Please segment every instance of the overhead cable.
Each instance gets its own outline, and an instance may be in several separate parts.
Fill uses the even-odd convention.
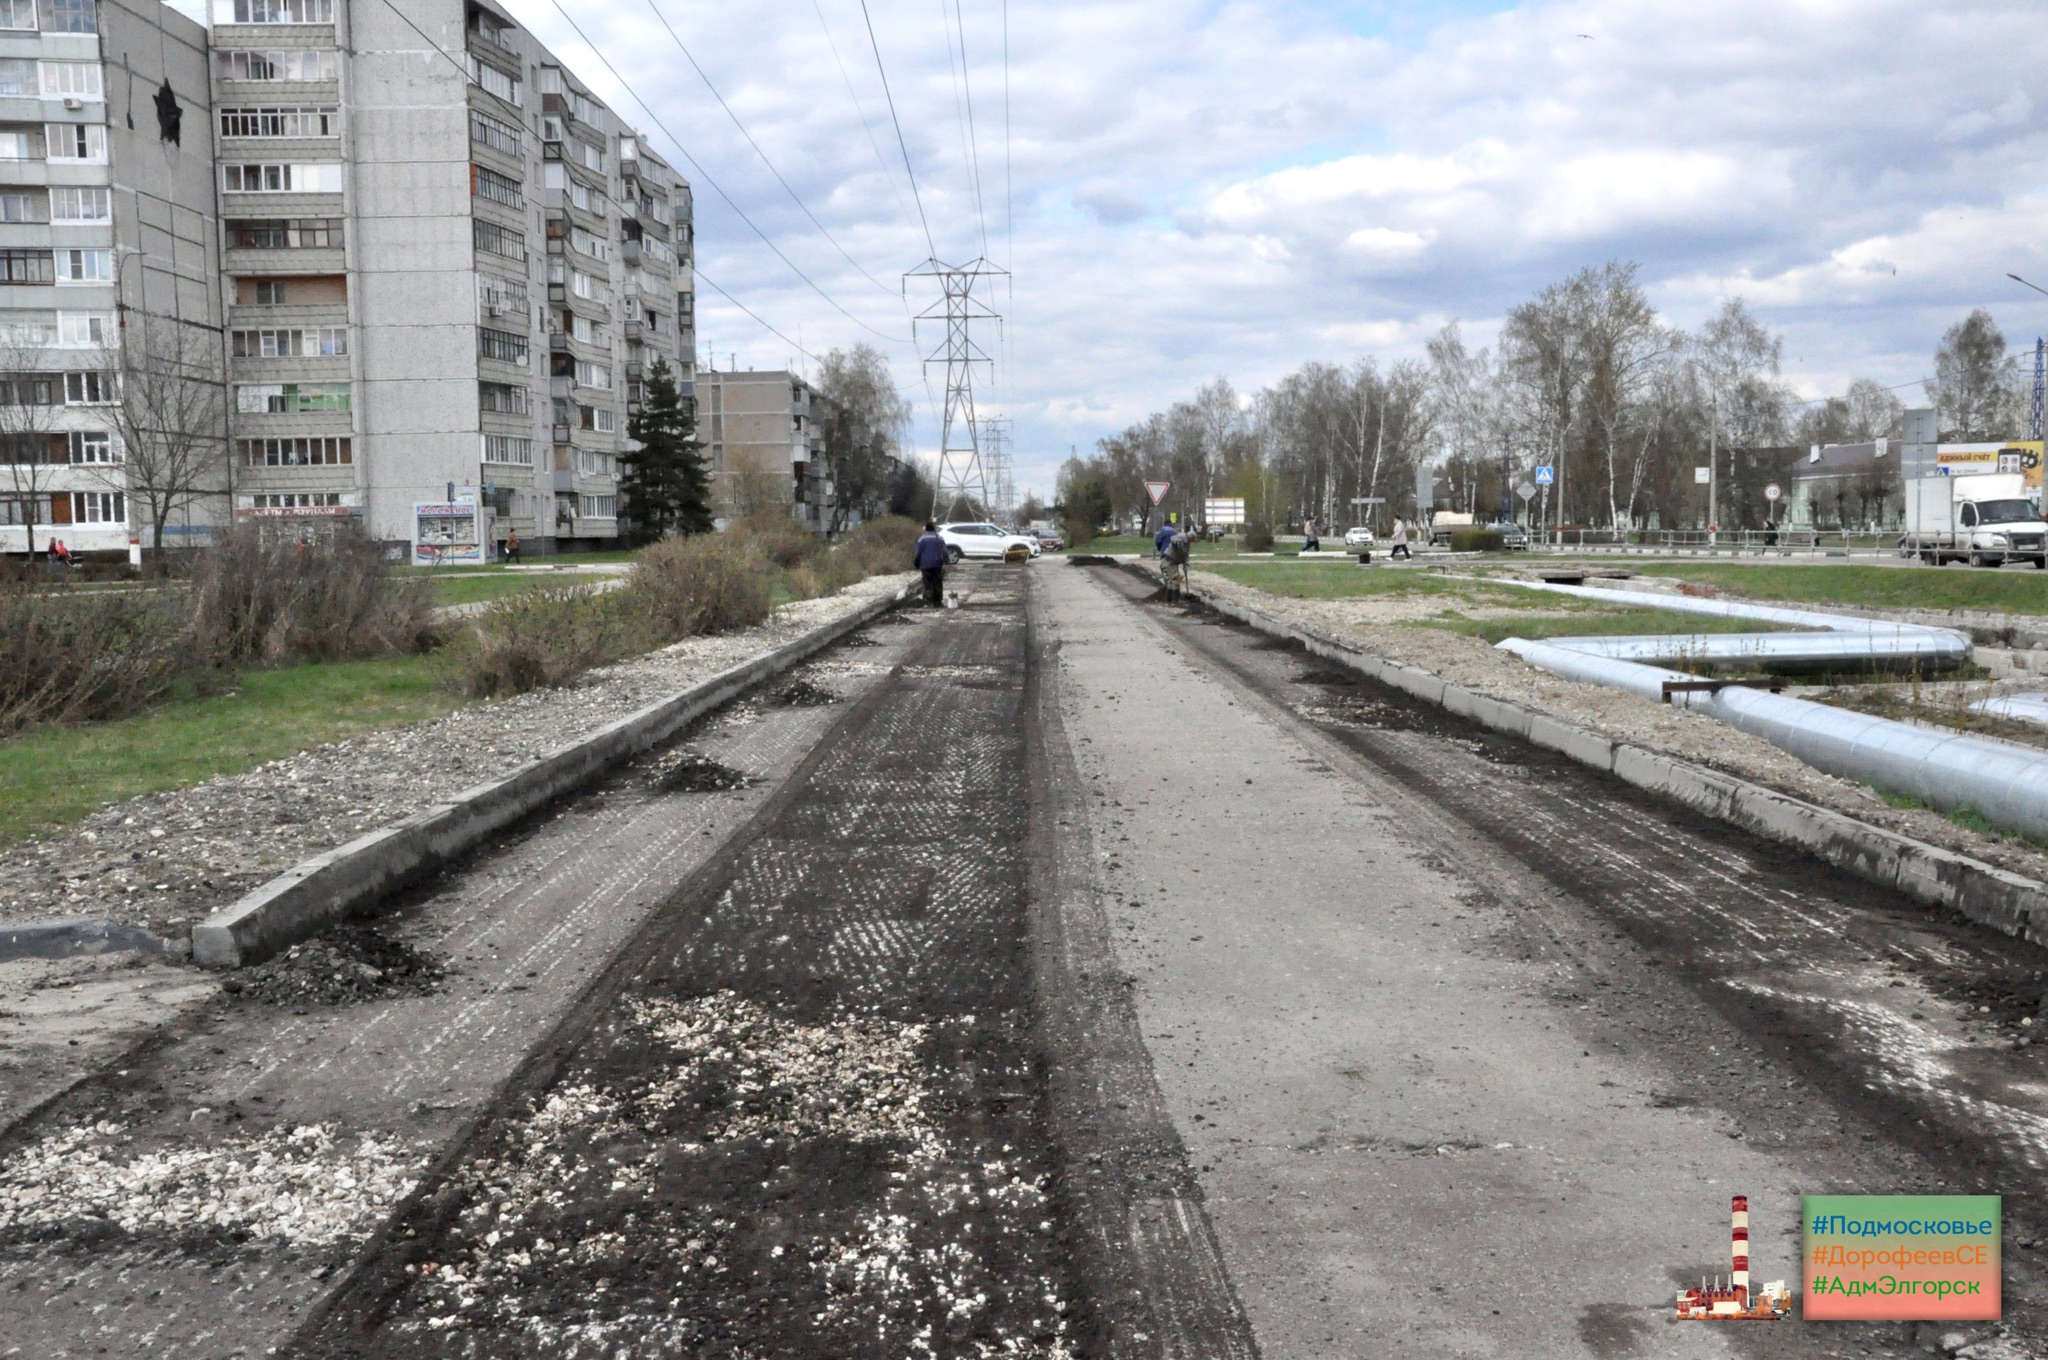
[[[864,20],[894,126],[921,223],[926,236],[930,256],[935,259],[937,254],[928,221],[917,185],[898,113],[896,109],[866,0],[859,0]]]

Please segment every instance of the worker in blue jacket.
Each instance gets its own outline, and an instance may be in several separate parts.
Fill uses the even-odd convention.
[[[1161,528],[1154,536],[1155,551],[1161,558],[1165,557],[1172,539],[1176,531],[1176,526],[1168,520],[1163,522]]]
[[[935,521],[926,521],[923,535],[917,540],[914,551],[914,566],[922,573],[924,601],[929,606],[937,607],[943,605],[943,581],[947,555],[946,545],[937,532]]]

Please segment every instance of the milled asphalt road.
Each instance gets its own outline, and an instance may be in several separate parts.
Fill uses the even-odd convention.
[[[1186,1143],[1235,1288],[1265,1356],[1619,1356],[1917,1354],[1939,1330],[1797,1323],[1735,1329],[1670,1321],[1673,1290],[1728,1267],[1728,1196],[1751,1197],[1755,1282],[1798,1279],[1801,1192],[1931,1192],[1943,1174],[1817,1090],[1782,1060],[1783,1039],[1733,1024],[1601,914],[1608,897],[1590,874],[1583,899],[1540,853],[1474,823],[1363,748],[1331,739],[1308,690],[1279,691],[1318,663],[1239,630],[1136,600],[1145,588],[1121,571],[1098,568],[1035,572],[1043,648],[1057,657],[1064,723],[1087,786],[1100,883],[1167,1110]],[[1605,798],[1574,811],[1649,826],[1656,854],[1633,868],[1655,907],[1661,885],[1747,910],[1806,900],[1816,914],[1880,895],[1842,876],[1807,879],[1673,810],[1641,808],[1639,799],[1452,731],[1375,736],[1383,748],[1451,746],[1495,806],[1554,820],[1556,803]],[[1578,814],[1546,834],[1601,841],[1600,824]],[[1729,925],[1703,915],[1695,952],[1712,956]],[[1804,981],[1825,990],[1842,973],[1824,958]],[[1996,1180],[1953,1187],[1982,1192],[2023,1188]],[[2008,1317],[2020,1290],[2008,1265]]]

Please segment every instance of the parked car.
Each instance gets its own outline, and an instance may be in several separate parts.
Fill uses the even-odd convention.
[[[977,558],[1001,560],[1012,546],[1022,546],[1030,556],[1038,556],[1042,549],[1036,536],[1008,532],[990,522],[941,524],[938,529],[939,536],[946,545],[949,565],[965,558]]]
[[[1058,551],[1063,549],[1065,545],[1063,534],[1058,529],[1050,528],[1043,528],[1032,531],[1043,551]]]
[[[1504,548],[1511,550],[1527,549],[1529,545],[1528,534],[1522,526],[1513,522],[1503,521],[1484,526],[1485,532],[1501,534]]]
[[[1376,545],[1372,531],[1367,526],[1355,526],[1347,530],[1344,536],[1344,544],[1348,550],[1370,550]]]

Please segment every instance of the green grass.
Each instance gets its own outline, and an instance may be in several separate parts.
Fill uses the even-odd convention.
[[[2048,572],[2025,569],[1993,572],[1958,566],[1938,569],[1917,566],[1809,565],[1748,565],[1729,563],[1658,563],[1635,567],[1641,574],[1681,578],[1689,582],[1714,585],[1731,594],[1754,599],[1804,603],[1934,609],[1969,608],[2028,614],[2048,614]]]
[[[1152,539],[1128,535],[1101,536],[1084,545],[1071,546],[1064,551],[1085,554],[1124,554],[1137,553],[1149,556],[1156,552]],[[1239,555],[1239,539],[1226,538],[1218,543],[1198,542],[1192,546],[1193,555],[1201,558],[1234,557]],[[1298,555],[1298,545],[1281,545],[1279,555],[1289,556]]]
[[[1313,559],[1307,562],[1276,560],[1202,563],[1202,568],[1229,580],[1277,595],[1311,599],[1440,597],[1449,602],[1504,608],[1554,610],[1580,607],[1564,597],[1452,579],[1430,571],[1394,569],[1363,569],[1345,561]],[[1598,608],[1594,602],[1585,602],[1585,607]]]
[[[566,553],[543,556],[530,552],[523,553],[519,568],[620,564],[631,563],[635,551],[622,549],[577,553]],[[501,562],[481,564],[471,563],[440,566],[403,565],[389,568],[394,574],[405,575],[437,574],[446,576],[475,573],[520,573]]]
[[[1506,619],[1475,619],[1451,618],[1421,621],[1421,626],[1438,627],[1497,643],[1513,636],[1532,641],[1555,637],[1592,636],[1620,636],[1781,631],[1783,627],[1759,621],[1694,615],[1659,609],[1610,608],[1563,614],[1538,614]]]
[[[431,581],[432,602],[438,606],[474,603],[544,586],[557,586],[605,578],[574,574],[552,575],[495,574],[491,575],[448,576]]]
[[[462,702],[443,688],[440,666],[431,655],[396,659],[319,664],[242,674],[232,694],[176,701],[136,718],[73,727],[45,728],[0,741],[0,845],[75,822],[106,803],[147,793],[191,786],[217,774],[232,773],[364,731],[410,723],[451,711]]]

